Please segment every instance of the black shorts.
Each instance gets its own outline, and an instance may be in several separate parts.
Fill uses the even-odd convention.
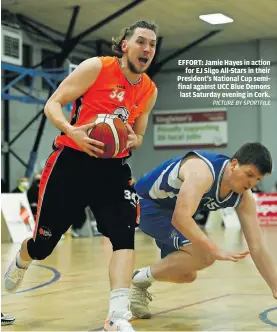
[[[122,225],[133,228],[137,227],[138,211],[138,198],[132,182],[131,169],[124,159],[108,159],[92,158],[86,153],[65,147],[52,153],[47,160],[41,179],[39,192],[38,209],[36,220],[36,228],[34,232],[34,239],[46,239],[49,237],[58,241],[76,219],[83,218],[85,207],[89,205],[96,219],[98,230],[105,236],[110,237],[110,233],[114,228],[121,227]]]

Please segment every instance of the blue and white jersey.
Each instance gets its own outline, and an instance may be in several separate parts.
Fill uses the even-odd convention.
[[[195,154],[208,164],[213,176],[213,183],[210,188],[203,196],[198,207],[197,211],[204,210],[216,210],[228,207],[237,207],[242,199],[242,195],[231,191],[224,199],[220,199],[220,188],[225,168],[230,159],[229,157],[222,155],[199,150],[194,150],[189,152],[185,155],[173,158],[164,162],[145,175],[137,182],[135,187],[139,196],[143,198],[152,200],[162,208],[173,209],[175,208],[178,193],[182,184],[182,181],[179,177],[179,172],[182,161],[187,155]]]

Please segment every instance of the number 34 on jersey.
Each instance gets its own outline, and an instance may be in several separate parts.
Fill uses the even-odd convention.
[[[118,99],[121,103],[124,99],[125,93],[126,92],[121,90],[115,89],[110,93],[110,98],[114,99]]]

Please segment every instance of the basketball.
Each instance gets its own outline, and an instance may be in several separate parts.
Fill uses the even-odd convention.
[[[104,149],[104,154],[97,154],[99,158],[104,158],[104,159],[116,157],[120,153],[121,153],[126,146],[128,135],[127,129],[123,121],[119,117],[115,115],[105,114],[98,114],[91,119],[91,121],[96,123],[95,127],[88,131],[88,136],[93,139],[103,142],[105,144]]]

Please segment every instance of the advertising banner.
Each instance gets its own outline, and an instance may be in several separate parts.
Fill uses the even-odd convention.
[[[220,147],[226,147],[228,142],[227,123],[227,117],[226,110],[222,109],[196,109],[192,110],[176,110],[160,111],[153,114],[153,128],[154,148],[158,149],[181,148],[197,148]]]

